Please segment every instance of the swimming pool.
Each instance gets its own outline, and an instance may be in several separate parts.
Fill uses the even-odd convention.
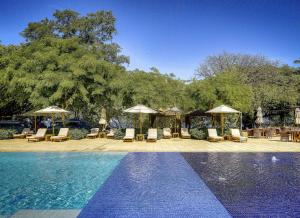
[[[181,153],[184,157],[197,174],[198,174],[233,217],[300,217],[300,153]]]
[[[81,209],[108,177],[116,166],[124,156],[124,153],[31,153],[0,153],[0,215],[7,216],[11,215],[21,209],[33,209],[37,210],[56,209]]]
[[[45,210],[50,209],[79,209],[79,217],[200,217],[300,217],[300,153],[127,153],[0,153],[0,215],[8,216],[21,209]]]

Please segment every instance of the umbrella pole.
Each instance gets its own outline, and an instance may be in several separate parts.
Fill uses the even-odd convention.
[[[52,133],[54,136],[54,114],[52,112]]]
[[[62,113],[62,119],[63,127],[65,127],[65,115],[66,114]]]
[[[140,134],[142,134],[142,113],[139,114],[140,130]]]
[[[222,135],[224,135],[224,115],[225,114],[221,113],[221,123]]]
[[[37,130],[37,116],[35,114],[34,118],[35,120],[34,127],[36,133]]]
[[[240,123],[241,121],[240,125],[240,129],[242,132],[242,113],[240,113]]]

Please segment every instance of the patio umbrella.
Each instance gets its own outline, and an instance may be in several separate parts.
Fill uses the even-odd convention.
[[[242,114],[241,112],[229,107],[225,105],[221,105],[217,107],[210,110],[204,113],[210,113],[212,115],[216,114],[220,114],[221,118],[221,122],[222,136],[224,133],[224,115],[227,114],[233,114],[235,113],[240,114],[241,118],[241,119],[242,120]],[[243,121],[240,122],[243,123],[241,122]]]
[[[142,134],[142,114],[154,114],[158,112],[154,110],[141,104],[139,104],[135,106],[127,109],[125,110],[124,111],[124,112],[129,113],[139,114],[139,120],[140,134]]]
[[[257,118],[256,117],[255,123],[259,125],[260,126],[264,123],[262,111],[261,107],[258,107],[256,116]]]
[[[71,113],[71,112],[64,109],[60,108],[56,106],[50,106],[48,107],[34,112],[35,115],[47,115],[51,114],[52,118],[52,131],[54,135],[54,115],[57,114],[61,114],[62,116],[63,124],[64,126],[64,118],[65,114]]]
[[[295,111],[295,124],[298,125],[300,124],[300,109],[298,108],[296,108]]]
[[[103,130],[105,128],[107,123],[106,116],[106,110],[107,109],[103,108],[101,110],[100,121],[99,119],[99,124],[103,126]]]

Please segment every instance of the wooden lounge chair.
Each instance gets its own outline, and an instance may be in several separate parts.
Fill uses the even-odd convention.
[[[238,142],[247,142],[247,137],[245,137],[241,136],[240,131],[239,129],[230,129],[231,131],[231,136],[233,141]]]
[[[57,136],[51,136],[50,139],[53,143],[54,141],[57,142],[62,142],[64,140],[68,140],[69,138],[68,136],[69,128],[60,128],[60,130]]]
[[[171,129],[169,128],[163,128],[163,137],[164,139],[168,139],[172,138]]]
[[[125,137],[123,139],[124,142],[132,142],[134,141],[135,133],[135,129],[131,128],[127,128],[126,130]]]
[[[155,128],[150,128],[148,131],[147,142],[156,142],[157,140],[157,129]]]
[[[217,142],[222,141],[225,139],[222,137],[217,135],[217,133],[216,129],[208,129],[208,141],[213,142]]]
[[[91,133],[87,134],[87,138],[97,138],[99,135],[99,128],[92,128],[91,131]]]
[[[266,128],[265,131],[265,138],[272,138],[274,134],[274,130],[271,128]]]
[[[181,128],[181,138],[186,139],[190,139],[191,137],[191,135],[189,133],[187,128]]]
[[[30,133],[30,128],[24,128],[20,134],[13,134],[13,138],[15,139],[19,138],[17,139],[22,139],[26,138],[27,134]]]
[[[37,142],[43,140],[45,140],[45,137],[47,130],[46,128],[42,128],[38,129],[37,133],[34,135],[26,137],[27,140],[28,138],[28,142],[32,141],[33,142]]]
[[[109,133],[105,136],[109,139],[113,139],[114,137],[115,131],[117,130],[113,129],[110,129]]]
[[[289,142],[290,140],[290,135],[287,131],[284,131],[280,132],[280,141],[282,141]]]
[[[261,138],[263,134],[262,133],[262,129],[255,128],[253,131],[253,137],[256,138]]]

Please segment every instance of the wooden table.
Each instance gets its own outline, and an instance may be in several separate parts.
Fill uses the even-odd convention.
[[[144,134],[137,134],[136,136],[136,140],[139,141],[143,141],[144,139]]]
[[[46,134],[45,137],[45,141],[50,141],[50,138],[54,135],[52,134]]]
[[[99,138],[106,138],[107,137],[107,133],[105,132],[99,132]]]
[[[175,138],[179,137],[179,133],[172,133],[172,137]]]

